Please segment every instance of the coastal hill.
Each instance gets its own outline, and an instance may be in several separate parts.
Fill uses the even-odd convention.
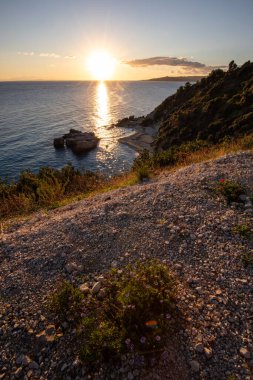
[[[0,308],[1,320],[0,324],[1,346],[1,378],[61,379],[74,379],[87,378],[100,380],[107,379],[222,379],[234,378],[249,379],[252,368],[252,306],[253,298],[252,285],[253,274],[249,259],[253,241],[248,239],[246,233],[252,235],[252,204],[247,201],[245,196],[239,207],[227,204],[224,198],[210,190],[210,184],[217,182],[217,178],[226,178],[239,183],[249,192],[253,182],[253,156],[248,151],[221,157],[215,160],[189,166],[171,173],[165,172],[151,181],[103,194],[54,210],[37,213],[26,220],[17,221],[1,232],[0,251],[0,285],[1,289]],[[88,288],[92,289],[106,272],[113,266],[121,270],[129,263],[156,257],[166,263],[175,275],[178,283],[178,307],[186,324],[169,332],[170,339],[160,336],[165,345],[160,357],[148,367],[136,357],[125,356],[119,364],[102,364],[89,373],[89,367],[78,359],[77,335],[71,324],[71,319],[58,325],[46,308],[48,297],[61,281],[66,280],[79,287],[86,278]]]
[[[202,79],[205,76],[179,76],[175,77],[169,76],[164,76],[166,77],[152,78],[145,81],[163,81],[180,82],[195,82]]]
[[[199,139],[214,143],[218,142],[226,136],[236,137],[253,132],[253,64],[249,61],[239,67],[232,61],[229,65],[227,73],[220,69],[213,70],[208,77],[203,78],[195,84],[187,83],[179,88],[175,94],[169,97],[156,108],[153,112],[146,116],[142,122],[143,126],[155,125],[159,124],[160,128],[154,144],[157,150],[163,150],[172,146]]]

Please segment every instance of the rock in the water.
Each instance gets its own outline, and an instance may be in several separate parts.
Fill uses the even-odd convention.
[[[57,150],[58,149],[64,148],[64,138],[62,137],[58,138],[55,138],[54,141],[54,146]]]
[[[81,154],[86,152],[96,147],[97,145],[98,140],[97,139],[91,140],[87,140],[83,139],[85,140],[77,140],[73,142],[71,146],[72,150],[75,154]]]
[[[82,132],[74,129],[70,129],[70,132],[66,134],[62,137],[54,139],[54,144],[55,148],[63,148],[65,141],[67,147],[72,149],[72,151],[76,154],[82,154],[96,147],[98,143],[99,140],[97,136],[92,132]]]

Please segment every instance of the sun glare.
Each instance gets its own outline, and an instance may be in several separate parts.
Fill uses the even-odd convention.
[[[113,75],[115,68],[116,63],[116,59],[107,52],[105,51],[95,51],[89,56],[86,63],[87,63],[87,67],[91,74],[93,78],[93,79],[102,81],[111,79]]]

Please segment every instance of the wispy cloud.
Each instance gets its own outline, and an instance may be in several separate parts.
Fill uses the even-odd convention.
[[[42,57],[56,58],[60,58],[61,56],[61,55],[54,53],[39,53],[39,56]]]
[[[76,56],[71,56],[68,55],[64,56],[64,59],[76,59]]]
[[[178,66],[196,69],[210,69],[217,68],[217,66],[213,67],[212,66],[208,66],[202,63],[194,61],[192,61],[184,57],[178,57],[160,56],[156,57],[153,57],[141,59],[136,59],[123,62],[133,67],[144,67],[157,65],[160,66]],[[225,66],[218,66],[221,68],[227,67]]]
[[[33,52],[22,51],[17,53],[18,55],[29,56],[34,56],[46,58],[60,58],[63,57],[59,54],[52,52],[40,52],[36,53],[32,51]],[[75,58],[77,57],[73,56],[67,55],[69,56],[65,56],[62,58]]]
[[[18,52],[18,55],[31,56],[32,56],[36,53],[32,52]]]

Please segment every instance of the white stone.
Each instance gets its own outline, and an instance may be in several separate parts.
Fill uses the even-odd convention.
[[[112,260],[111,267],[113,268],[117,268],[118,264],[118,263],[115,259],[113,262]]]
[[[101,287],[101,282],[99,281],[97,282],[93,285],[93,286],[91,290],[91,292],[93,295],[98,293]]]
[[[84,294],[88,294],[90,291],[89,286],[88,288],[87,284],[83,283],[85,284],[81,284],[79,287],[79,290]]]
[[[246,347],[242,347],[241,349],[240,347],[240,353],[244,358],[249,359],[250,359],[251,356],[250,352]]]

